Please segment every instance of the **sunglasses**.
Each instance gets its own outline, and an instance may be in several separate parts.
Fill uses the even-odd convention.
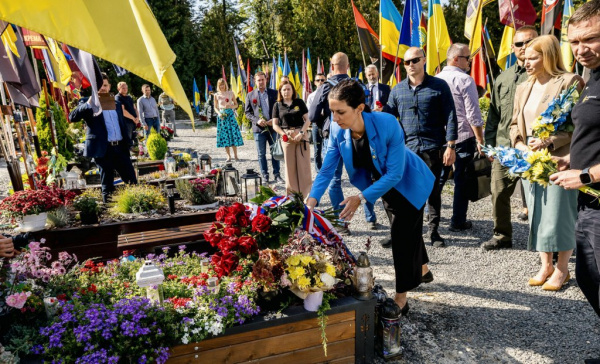
[[[325,79],[315,79],[315,82],[325,82]]]
[[[514,46],[519,47],[519,48],[524,46],[525,45],[526,45],[532,41],[534,39],[530,39],[528,40],[519,42],[515,42],[514,45]]]
[[[423,57],[418,57],[408,60],[406,60],[403,62],[405,66],[407,66],[411,64],[418,64]]]
[[[471,60],[470,56],[456,56],[459,58],[464,58],[466,61],[471,62]]]

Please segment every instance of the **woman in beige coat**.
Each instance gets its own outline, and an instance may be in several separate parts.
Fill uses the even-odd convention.
[[[513,118],[510,130],[511,141],[514,147],[524,151],[532,151],[547,149],[554,156],[564,156],[569,154],[571,133],[562,131],[545,140],[532,137],[532,125],[535,119],[545,111],[552,100],[574,83],[578,83],[577,88],[579,92],[583,89],[584,81],[580,76],[567,72],[562,61],[558,40],[554,36],[546,35],[534,39],[527,47],[525,54],[525,67],[529,77],[528,81],[519,85],[516,91]],[[530,286],[542,286],[543,290],[557,291],[571,278],[568,271],[568,262],[576,243],[574,232],[576,217],[577,192],[565,190],[557,186],[550,185],[546,188],[538,184],[532,184],[522,179],[525,189],[527,204],[529,208],[529,222],[530,228],[528,248],[540,252],[542,266],[536,275],[528,281]],[[558,252],[557,268],[553,267],[552,257],[554,252]]]

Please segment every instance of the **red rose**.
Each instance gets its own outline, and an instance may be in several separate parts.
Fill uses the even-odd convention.
[[[216,220],[222,222],[226,221],[225,220],[225,218],[229,213],[228,208],[225,206],[221,206],[223,207],[220,207],[216,214]]]
[[[227,237],[237,237],[241,235],[241,229],[237,227],[226,227],[224,230],[224,235]]]
[[[66,301],[67,297],[66,298],[66,294],[59,294],[58,296],[57,294],[57,299],[61,301]]]
[[[238,216],[237,222],[239,226],[243,228],[246,227],[250,224],[250,220],[245,214],[243,215]]]
[[[227,104],[229,101],[229,99],[227,98],[225,100]]]
[[[271,225],[271,220],[268,216],[261,214],[259,214],[255,216],[255,217],[252,221],[252,231],[254,232],[258,232],[260,233],[268,231]]]
[[[218,252],[212,255],[211,261],[214,267],[215,272],[217,273],[219,278],[229,275],[237,266],[239,260],[238,256],[231,252],[226,251],[224,252]]]
[[[253,101],[252,101],[254,105],[257,105],[258,102],[257,99],[253,99]]]
[[[225,221],[224,221],[226,225],[231,226],[236,225],[237,223],[237,219],[235,215],[231,214],[230,214],[225,217]]]
[[[217,222],[213,222],[212,228],[217,229],[223,229],[224,227],[221,223]]]
[[[377,108],[382,108],[383,106],[383,105],[380,101],[376,101],[376,104]]]
[[[288,142],[289,139],[287,135],[285,133],[282,137],[282,139],[284,142]]]
[[[235,203],[229,207],[229,212],[232,214],[237,216],[244,213],[246,209],[244,205],[238,202]]]
[[[225,252],[226,251],[232,251],[237,249],[238,245],[239,242],[237,237],[229,237],[223,239],[218,243],[218,247],[221,251]]]
[[[207,241],[212,245],[210,246],[216,247],[223,238],[223,235],[220,233],[212,233],[204,232],[204,234],[203,234],[206,241]]]
[[[258,249],[257,243],[256,242],[254,238],[250,236],[243,236],[238,239],[239,246],[239,250],[244,254],[251,254],[255,253]]]

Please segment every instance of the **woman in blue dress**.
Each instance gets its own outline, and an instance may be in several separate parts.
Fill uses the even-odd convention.
[[[220,78],[217,84],[217,92],[214,97],[214,103],[217,114],[217,148],[225,147],[227,155],[227,162],[231,162],[230,146],[233,150],[235,161],[239,161],[237,154],[237,147],[243,145],[243,139],[234,112],[238,106],[236,98],[233,92],[228,90],[226,79]]]

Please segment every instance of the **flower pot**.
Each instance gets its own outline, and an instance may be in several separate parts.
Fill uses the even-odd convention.
[[[80,212],[80,219],[82,224],[87,224],[85,225],[93,224],[97,224],[98,222],[98,215],[99,214],[91,212],[93,213],[87,212],[89,213]]]
[[[218,205],[218,201],[210,204],[198,205],[189,205],[188,207],[192,209],[199,210],[209,209],[216,208]]]
[[[322,303],[323,299],[323,291],[316,291],[318,292],[313,292],[308,294],[308,295],[304,300],[304,308],[308,311],[314,312],[318,311],[318,310]]]
[[[47,214],[48,213],[44,212],[37,215],[25,215],[19,225],[19,227],[21,232],[32,232],[44,230],[45,228],[47,218]]]

